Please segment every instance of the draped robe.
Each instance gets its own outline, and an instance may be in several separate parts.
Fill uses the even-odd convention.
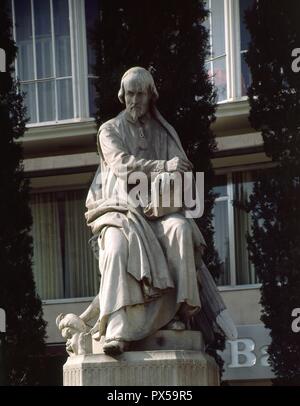
[[[106,336],[106,341],[115,340],[132,341],[139,340],[153,333],[169,322],[181,308],[185,310],[181,313],[187,318],[201,310],[201,304],[198,287],[196,268],[202,265],[202,253],[205,242],[201,233],[193,219],[184,217],[184,211],[167,215],[153,220],[146,218],[141,207],[134,207],[128,195],[128,176],[136,171],[144,172],[150,181],[152,176],[163,172],[165,162],[177,156],[183,159],[187,159],[175,130],[164,119],[155,108],[151,113],[134,123],[126,109],[115,118],[105,123],[100,127],[98,135],[98,144],[100,164],[89,191],[86,203],[87,209],[86,216],[87,222],[97,240],[99,251],[99,267],[101,278],[99,293],[100,314],[99,318],[100,334]]]

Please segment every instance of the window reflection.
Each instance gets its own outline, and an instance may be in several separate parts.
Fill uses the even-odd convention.
[[[250,39],[250,34],[246,26],[245,19],[245,14],[246,10],[250,8],[253,4],[255,0],[239,0],[240,25],[240,43],[241,71],[241,95],[244,96],[247,94],[247,90],[251,83],[251,75],[250,70],[245,60],[245,56],[248,50],[249,43],[251,38]]]
[[[254,284],[258,282],[254,266],[250,261],[247,242],[247,233],[251,233],[251,214],[248,213],[235,203],[246,203],[253,190],[254,181],[259,175],[258,171],[235,172],[227,176],[230,180],[229,182],[226,175],[216,177],[216,185],[213,191],[218,194],[215,201],[214,212],[214,225],[215,233],[214,238],[215,246],[222,264],[222,272],[218,282],[218,286],[230,285],[232,280],[235,280],[236,285]]]
[[[220,103],[228,98],[227,89],[226,55],[225,42],[225,25],[224,0],[207,0],[206,5],[210,12],[209,16],[204,24],[210,33],[210,56],[206,64],[207,70],[209,75],[212,79],[217,89],[217,99]]]
[[[21,84],[21,90],[26,93],[25,100],[28,115],[31,123],[55,121],[74,117],[71,60],[69,9],[68,0],[20,0],[13,0],[12,4],[18,51],[16,72]]]

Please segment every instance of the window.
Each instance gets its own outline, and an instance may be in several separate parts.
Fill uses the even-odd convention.
[[[210,32],[210,56],[206,63],[207,69],[217,89],[217,98],[218,102],[238,99],[246,95],[249,86],[251,82],[251,77],[249,68],[245,61],[245,55],[247,51],[250,38],[244,19],[245,11],[252,5],[255,0],[207,0],[206,4],[210,12],[209,16],[205,23]]]
[[[236,275],[236,284],[238,285],[258,283],[258,282],[255,272],[254,266],[250,261],[247,247],[246,234],[251,232],[251,214],[235,206],[234,211],[234,224],[235,246],[235,258],[237,274]],[[234,201],[245,203],[247,202],[253,190],[254,180],[258,176],[258,172],[252,171],[254,172],[239,172],[233,173],[232,180],[233,178],[233,195]]]
[[[94,66],[96,62],[96,57],[95,52],[92,45],[93,32],[96,24],[100,17],[99,0],[86,0],[85,3],[86,30],[87,34],[87,47],[88,69],[88,80],[89,102],[89,110],[90,116],[95,116],[95,103],[96,91],[94,82],[95,82],[96,77],[94,74]]]
[[[245,96],[247,92],[247,88],[251,85],[251,77],[250,70],[245,60],[245,55],[248,49],[248,45],[250,41],[250,34],[246,27],[245,20],[245,11],[252,5],[254,0],[239,0],[239,9],[240,31],[240,47],[241,69],[241,96]]]
[[[33,267],[37,290],[42,299],[54,299],[95,296],[99,284],[98,273],[98,265],[88,241],[91,236],[84,217],[86,190],[72,190],[68,191],[37,193],[32,195],[31,204],[33,219]]]
[[[225,25],[224,0],[207,0],[207,6],[210,11],[209,19],[206,22],[206,26],[210,31],[210,57],[207,63],[207,69],[214,82],[217,89],[218,101],[223,101],[228,98],[227,89],[226,55],[225,40]]]
[[[71,47],[68,0],[13,0],[12,5],[15,28],[15,38],[19,49],[16,67],[16,73],[21,83],[21,88],[26,94],[26,103],[31,122],[41,122],[62,120],[74,117],[71,56]]]
[[[226,176],[218,177],[217,184],[213,191],[219,195],[216,199],[213,214],[214,214],[215,242],[215,246],[218,252],[222,265],[222,273],[218,282],[219,285],[231,285],[230,274],[230,269],[231,265],[230,256],[231,251],[230,246],[231,239],[230,238],[229,222],[230,212],[230,201],[229,197],[227,184],[227,180]]]
[[[223,272],[217,284],[222,286],[229,285],[245,285],[258,283],[254,267],[250,261],[247,246],[246,234],[251,231],[251,215],[232,204],[235,201],[246,202],[252,192],[254,179],[259,175],[256,170],[251,172],[236,172],[217,177],[217,182],[214,189],[218,196],[216,200],[214,209],[215,245],[222,263]]]
[[[97,15],[98,2],[93,0],[11,0],[11,8],[14,27],[14,37],[19,50],[16,60],[16,75],[20,80],[21,88],[26,94],[25,101],[27,108],[27,113],[30,118],[30,124],[51,123],[60,122],[64,120],[88,120],[93,114],[95,93],[93,83],[94,78],[91,68],[94,58],[90,45],[87,49],[88,35]]]

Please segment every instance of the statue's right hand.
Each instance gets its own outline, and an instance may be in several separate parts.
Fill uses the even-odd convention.
[[[174,172],[178,171],[179,172],[184,172],[192,170],[192,165],[190,161],[177,157],[177,156],[166,162],[166,170],[169,172]]]

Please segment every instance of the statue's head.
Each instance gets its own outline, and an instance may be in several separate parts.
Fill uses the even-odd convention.
[[[118,95],[119,99],[122,103],[126,105],[126,109],[135,122],[139,118],[146,114],[150,107],[158,98],[158,93],[156,88],[154,82],[153,78],[150,72],[145,69],[141,67],[134,67],[125,72],[122,78],[121,83],[120,89]]]
[[[88,329],[84,322],[75,314],[70,313],[68,314],[61,314],[56,318],[56,322],[57,326],[61,332],[62,337],[66,339],[66,349],[69,355],[77,354],[79,353],[80,337],[81,333],[86,333]]]
[[[74,334],[80,332],[85,332],[87,331],[87,327],[83,321],[77,315],[70,313],[68,314],[60,314],[56,319],[56,323],[59,329],[62,333],[62,336],[67,339],[71,337]]]

